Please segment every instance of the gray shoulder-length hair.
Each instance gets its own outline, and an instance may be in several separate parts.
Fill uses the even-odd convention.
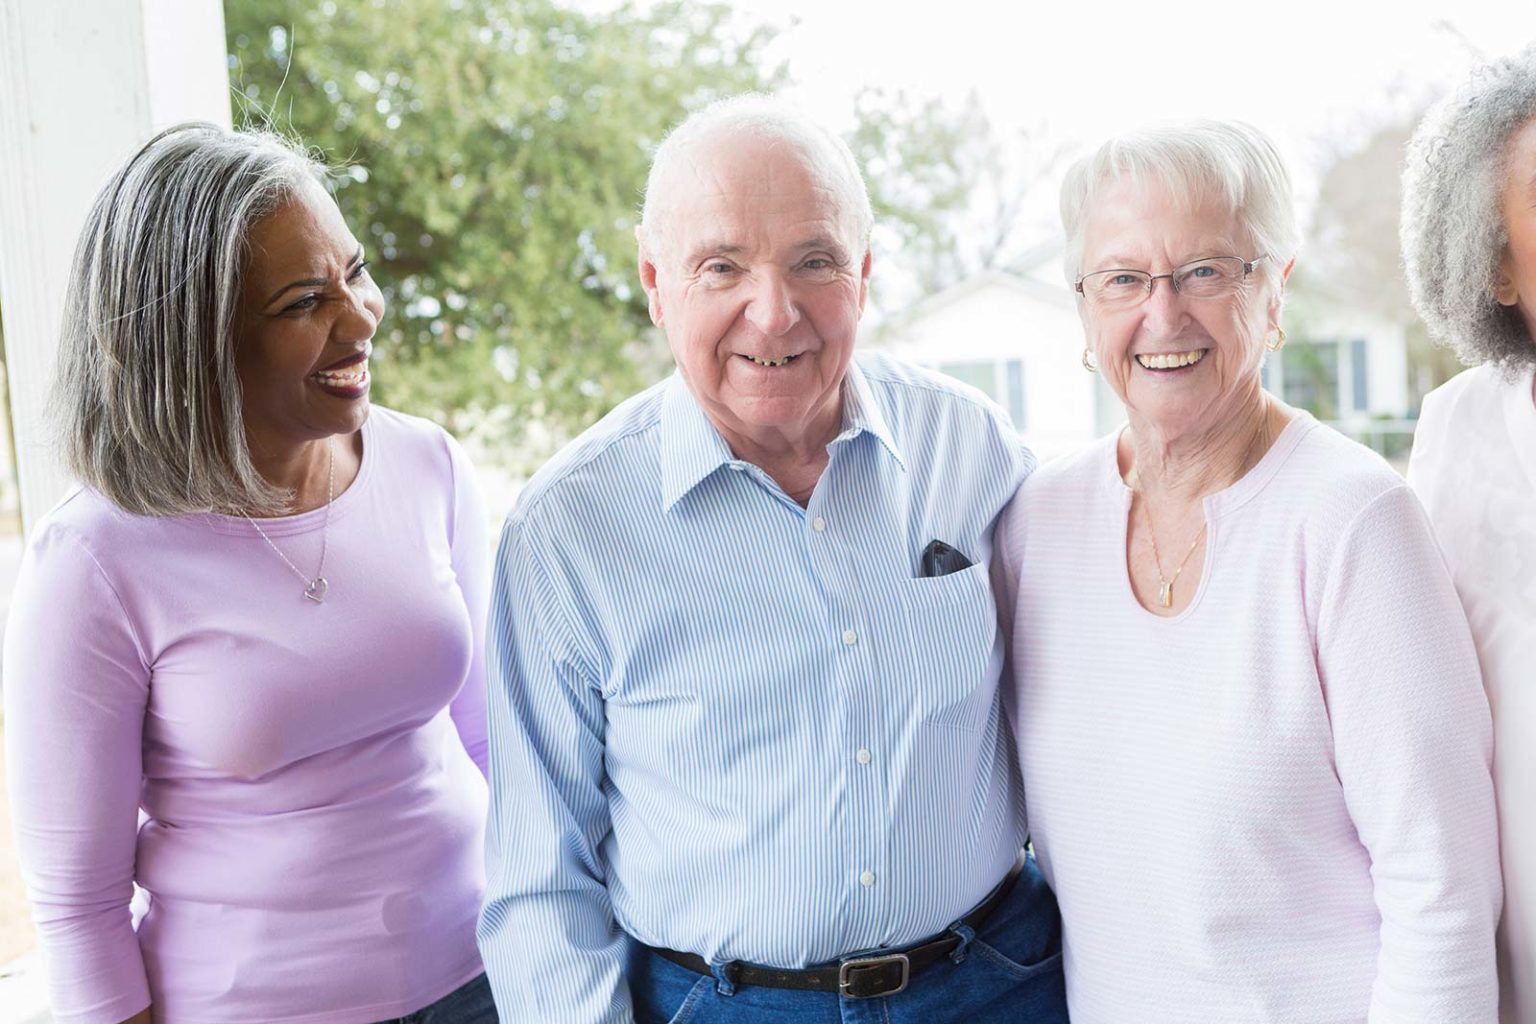
[[[1060,210],[1067,244],[1063,268],[1070,283],[1075,283],[1081,270],[1085,229],[1089,213],[1106,189],[1124,181],[1137,187],[1158,184],[1189,209],[1205,201],[1223,204],[1257,251],[1233,254],[1247,259],[1262,254],[1268,258],[1260,265],[1261,279],[1274,283],[1297,252],[1299,242],[1291,180],[1276,147],[1268,137],[1250,125],[1234,121],[1193,120],[1146,129],[1109,139],[1095,152],[1078,160],[1069,170],[1062,184]]]
[[[1496,302],[1494,294],[1508,237],[1500,210],[1510,142],[1518,130],[1536,115],[1536,46],[1514,56],[1477,69],[1465,85],[1430,108],[1409,143],[1404,171],[1400,239],[1411,300],[1434,338],[1452,345],[1461,359],[1468,364],[1491,363],[1509,372],[1536,361],[1536,348],[1519,310]]]
[[[230,131],[208,123],[178,125],[155,136],[112,176],[91,208],[77,246],[69,280],[51,403],[65,462],[74,475],[131,514],[166,516],[201,512],[281,514],[289,495],[266,481],[253,465],[242,424],[242,392],[235,365],[235,328],[251,224],[277,208],[306,178],[325,182],[325,169],[294,143],[268,132]]]

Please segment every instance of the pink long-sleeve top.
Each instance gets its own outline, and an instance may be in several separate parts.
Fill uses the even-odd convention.
[[[486,738],[482,646],[488,578],[487,524],[467,460],[450,437],[429,423],[375,407],[364,428],[359,476],[332,504],[328,529],[322,509],[261,524],[288,559],[312,572],[327,534],[325,603],[304,600],[303,584],[246,519],[209,515],[157,519],[128,515],[91,490],[77,490],[37,525],[18,581],[6,637],[3,678],[10,796],[23,873],[48,961],[56,1019],[84,1024],[119,1021],[152,1004],[157,1022],[362,1022],[403,1015],[439,998],[481,972],[473,931],[481,895]],[[135,930],[129,911],[134,882],[147,891],[150,906]]]
[[[1133,598],[1125,562],[1130,493],[1118,471],[1113,437],[1032,475],[1009,512],[997,544],[1016,587],[1013,712],[1031,832],[1041,867],[1061,902],[1069,1007],[1074,1024],[1491,1024],[1496,1014],[1494,935],[1501,900],[1488,713],[1469,630],[1419,504],[1400,478],[1375,455],[1302,414],[1290,423],[1260,462],[1232,486],[1205,498],[1206,561],[1192,604],[1170,619],[1150,614]]]

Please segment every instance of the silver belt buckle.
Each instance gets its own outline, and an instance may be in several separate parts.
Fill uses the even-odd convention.
[[[910,959],[904,952],[887,955],[846,960],[841,963],[838,976],[840,995],[850,998],[872,998],[897,994],[907,989],[910,973]],[[853,995],[848,991],[852,983],[849,977],[849,972],[851,968],[875,967],[899,963],[901,968],[900,983],[894,988],[865,995]]]

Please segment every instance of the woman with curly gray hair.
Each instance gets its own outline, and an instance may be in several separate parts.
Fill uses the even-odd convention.
[[[1505,902],[1499,945],[1503,1021],[1536,1021],[1536,743],[1536,690],[1529,685],[1536,661],[1536,341],[1536,46],[1480,69],[1463,89],[1445,99],[1424,118],[1410,146],[1404,177],[1402,245],[1413,302],[1434,337],[1453,346],[1463,361],[1474,366],[1425,398],[1408,475],[1430,515],[1472,627],[1495,720],[1494,774],[1498,792]]]

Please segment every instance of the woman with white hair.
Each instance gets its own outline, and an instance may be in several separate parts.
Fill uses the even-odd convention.
[[[1014,718],[1035,852],[1061,904],[1070,1014],[1075,1024],[1246,1022],[1487,1024],[1494,1012],[1493,934],[1500,900],[1487,712],[1468,629],[1417,499],[1380,458],[1263,391],[1259,374],[1266,352],[1283,344],[1282,293],[1298,245],[1288,176],[1271,142],[1246,125],[1205,122],[1117,137],[1071,168],[1062,191],[1068,265],[1087,339],[1083,362],[1103,375],[1127,409],[1128,425],[1079,454],[1041,467],[1022,487],[1000,537],[1013,608]]]
[[[1536,51],[1535,47],[1478,71],[1464,89],[1446,98],[1425,117],[1412,141],[1406,161],[1401,239],[1413,303],[1434,337],[1452,345],[1463,361],[1473,366],[1425,398],[1409,468],[1409,480],[1426,506],[1469,619],[1494,717],[1494,776],[1498,797],[1505,899],[1499,946],[1503,1021],[1536,1021],[1536,686],[1536,465],[1536,147]]]
[[[369,404],[369,352],[385,303],[315,161],[276,136],[189,124],[153,138],[109,180],[88,216],[71,273],[54,398],[67,462],[82,484],[35,526],[14,595],[5,641],[4,688],[9,785],[21,867],[48,962],[55,1017],[78,1024],[185,1022],[493,1024],[496,1017],[473,934],[481,893],[486,750],[483,638],[488,578],[486,520],[465,455],[440,427]],[[129,909],[135,885],[148,892],[148,909],[135,928]]]

